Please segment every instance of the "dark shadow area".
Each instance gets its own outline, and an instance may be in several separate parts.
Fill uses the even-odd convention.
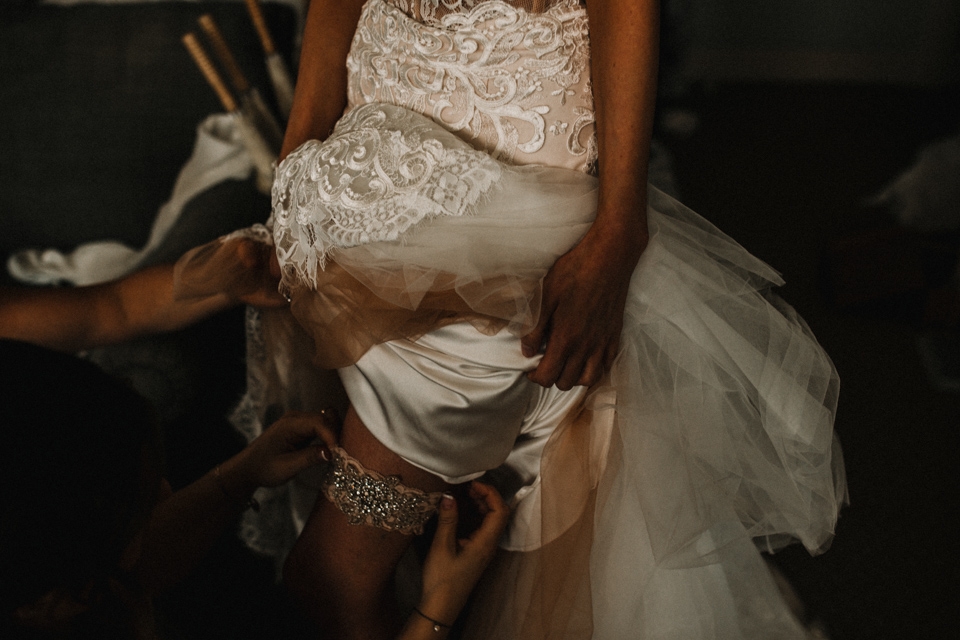
[[[919,341],[934,332],[953,337],[953,358],[958,355],[957,329],[933,328],[923,322],[923,303],[928,287],[942,280],[956,254],[956,236],[914,234],[897,228],[884,213],[865,206],[864,201],[910,165],[923,144],[958,133],[960,104],[956,87],[936,90],[863,86],[722,85],[696,101],[702,125],[692,137],[669,141],[675,156],[681,199],[782,272],[787,282],[781,294],[803,315],[835,362],[842,380],[837,428],[844,449],[852,503],[841,516],[832,549],[813,560],[800,548],[789,548],[773,557],[815,617],[820,619],[834,640],[897,638],[953,639],[960,622],[957,610],[958,528],[958,455],[960,451],[960,394],[939,390],[925,366]],[[836,288],[846,276],[845,300]]]

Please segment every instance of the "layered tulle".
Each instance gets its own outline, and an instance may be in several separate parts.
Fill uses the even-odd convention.
[[[468,215],[456,217],[438,217],[395,242],[379,242],[331,251],[329,265],[309,284],[289,277],[284,281],[293,300],[292,311],[305,328],[314,334],[318,359],[325,367],[338,368],[352,364],[373,345],[394,339],[415,337],[448,323],[469,320],[484,333],[493,333],[506,326],[518,336],[532,327],[539,312],[539,283],[551,265],[585,233],[592,219],[596,198],[596,179],[573,171],[541,168],[509,168],[503,184]]]
[[[626,311],[621,351],[608,378],[591,391],[580,418],[566,421],[555,431],[544,451],[540,491],[543,546],[532,551],[503,553],[484,582],[468,626],[470,638],[586,637],[609,638],[801,638],[806,633],[782,600],[760,553],[799,539],[813,554],[827,549],[846,490],[842,461],[832,427],[839,383],[831,362],[800,318],[768,289],[781,281],[776,273],[680,204],[654,191],[650,211],[651,242],[634,275]]]
[[[775,272],[679,203],[651,189],[649,217],[651,240],[632,278],[620,353],[609,376],[589,393],[580,413],[568,417],[549,439],[543,455],[540,480],[517,508],[529,524],[523,551],[505,552],[481,589],[469,629],[479,637],[594,637],[599,638],[800,637],[803,633],[781,599],[756,548],[773,549],[797,539],[814,553],[829,546],[839,509],[846,497],[842,462],[832,428],[838,385],[832,364],[801,319],[769,290],[781,282]],[[446,274],[457,272],[461,286],[439,292],[458,303],[444,317],[455,318],[459,308],[518,327],[528,326],[540,282],[511,273],[505,262],[484,269],[453,268],[459,260],[449,252],[437,251],[432,280],[421,276],[432,267],[419,237],[398,244],[365,247],[349,268],[357,287],[415,315],[421,307],[398,298],[406,286],[402,268],[389,275],[409,251],[418,275],[412,282],[448,283]],[[492,282],[495,301],[504,276],[517,276],[526,297],[509,317],[489,313],[485,296],[462,295]],[[314,343],[337,339],[336,331],[325,337],[308,317],[304,323]],[[462,227],[436,230],[461,244],[471,237]],[[520,253],[512,227],[505,226],[506,256]],[[353,329],[366,333],[360,312]],[[428,287],[421,300],[439,291]],[[282,406],[305,406],[288,399]]]

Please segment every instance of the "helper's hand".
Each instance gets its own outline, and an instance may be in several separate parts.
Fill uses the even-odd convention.
[[[423,584],[422,597],[418,608],[423,614],[448,625],[453,623],[495,553],[497,545],[509,519],[510,512],[497,491],[489,485],[474,481],[469,490],[470,496],[476,502],[483,519],[478,529],[465,539],[457,539],[458,512],[456,502],[452,497],[445,496],[440,505],[438,525],[432,544],[423,566]]]
[[[231,495],[245,495],[262,486],[267,487],[280,485],[306,469],[329,459],[329,447],[336,445],[339,420],[332,409],[318,413],[288,412],[268,428],[242,451],[221,466],[225,481],[229,478]]]
[[[523,353],[528,357],[535,355],[545,343],[544,355],[536,369],[528,374],[529,379],[545,387],[555,385],[563,391],[578,385],[592,386],[610,368],[618,351],[628,287],[635,267],[648,241],[644,225],[627,233],[600,233],[594,225],[575,248],[559,258],[544,280],[541,312],[537,326],[522,339]]]
[[[245,291],[238,297],[238,301],[248,305],[263,308],[273,308],[285,306],[289,303],[278,291],[281,274],[274,246],[246,238],[240,241],[237,251],[242,267],[247,271],[249,280],[258,284],[252,291]]]

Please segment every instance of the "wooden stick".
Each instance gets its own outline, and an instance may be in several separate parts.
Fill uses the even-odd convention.
[[[246,0],[246,4],[255,28],[260,38],[263,49],[266,55],[271,55],[277,51],[269,31],[258,0]]]
[[[202,73],[219,98],[224,108],[229,112],[236,112],[237,104],[230,92],[201,46],[195,35],[191,32],[183,36],[182,41]]]
[[[199,24],[206,34],[215,53],[219,59],[237,92],[242,95],[249,91],[250,85],[239,66],[216,23],[210,14],[205,14],[198,19]]]

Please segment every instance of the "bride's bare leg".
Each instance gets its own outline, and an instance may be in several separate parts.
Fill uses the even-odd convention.
[[[324,637],[371,640],[396,637],[402,624],[394,597],[392,580],[397,563],[412,540],[412,536],[364,525],[350,525],[343,514],[321,494],[284,567],[284,581],[292,594],[324,631]],[[399,475],[403,484],[430,492],[446,490],[450,486],[439,478],[407,463],[374,438],[350,407],[345,418],[340,446],[367,468],[388,475]]]

